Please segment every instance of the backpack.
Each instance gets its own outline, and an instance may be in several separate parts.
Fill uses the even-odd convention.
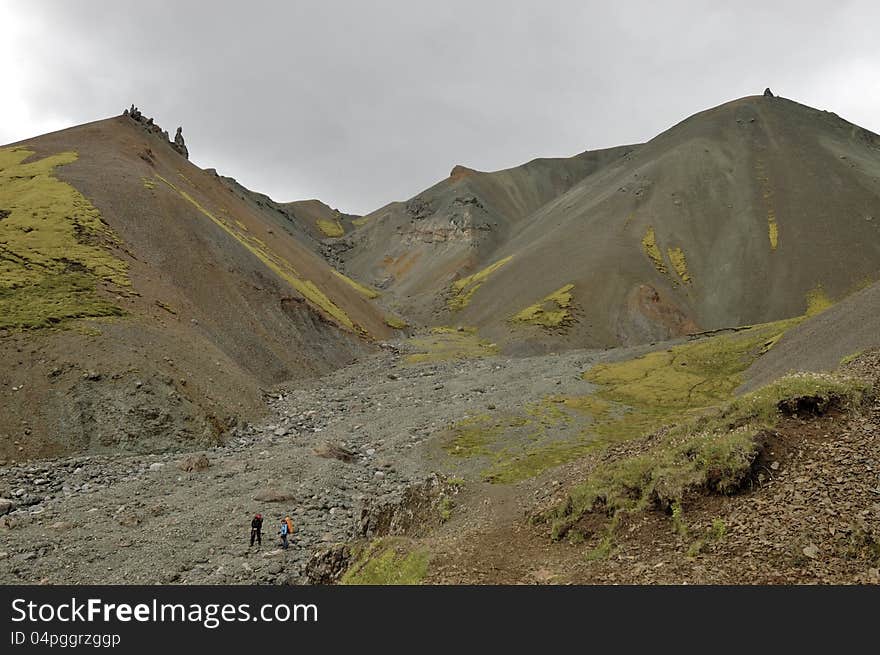
[[[293,524],[291,519],[288,518],[284,520],[287,526],[287,533],[292,535],[293,531]]]

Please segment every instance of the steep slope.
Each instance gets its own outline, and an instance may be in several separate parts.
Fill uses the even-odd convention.
[[[848,297],[832,307],[808,319],[785,334],[767,353],[748,369],[742,391],[750,391],[756,389],[792,371],[833,371],[844,360],[863,351],[880,348],[880,283],[876,283]]]
[[[413,220],[410,230],[400,227],[401,206],[393,206],[368,217],[375,223],[347,257],[351,270],[368,282],[381,277],[382,254],[392,276],[387,285],[401,307],[427,323],[474,326],[508,352],[544,350],[576,346],[602,347],[648,342],[693,332],[764,322],[804,313],[809,299],[838,299],[880,276],[880,138],[829,113],[777,97],[751,96],[697,114],[641,146],[627,148],[572,177],[569,189],[562,183],[514,209],[491,202],[482,188],[468,187],[474,198],[459,202],[459,217],[483,216],[482,205],[491,206],[502,219],[464,222],[465,228],[456,228],[455,212],[431,204],[425,211],[423,197],[433,198],[463,180],[447,180],[407,203]],[[448,224],[446,234],[418,239],[420,215]],[[523,176],[504,187],[511,198],[534,176],[526,169],[513,169]],[[448,255],[453,234],[468,244]],[[462,197],[449,190],[444,197]]]
[[[236,419],[261,410],[261,388],[286,380],[316,375],[348,362],[390,333],[382,312],[284,228],[274,208],[266,211],[233,193],[220,178],[187,162],[155,127],[122,115],[0,148],[0,330],[1,458],[16,458],[77,450],[150,450],[217,440]]]

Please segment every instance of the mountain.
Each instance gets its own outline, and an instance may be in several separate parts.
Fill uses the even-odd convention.
[[[880,276],[880,137],[836,116],[780,97],[750,96],[698,113],[643,144],[585,153],[569,159],[541,160],[497,173],[479,173],[458,166],[450,177],[404,203],[394,203],[363,218],[358,229],[346,237],[351,247],[342,254],[352,276],[385,289],[387,300],[406,315],[425,324],[473,326],[509,353],[576,347],[608,347],[657,341],[685,334],[764,322],[805,313],[809,301],[841,298]]]
[[[645,143],[580,153],[570,158],[538,159],[503,171],[483,172],[459,165],[432,188],[361,217],[344,214],[315,199],[282,204],[210,169],[202,170],[188,161],[186,149],[137,111],[0,148],[0,393],[8,410],[0,413],[1,456],[7,459],[79,451],[157,450],[221,441],[231,425],[264,412],[262,393],[277,383],[322,375],[367,353],[406,323],[417,328],[459,327],[506,355],[648,344],[676,337],[813,313],[880,278],[880,137],[838,117],[777,96],[748,96],[696,114]]]
[[[150,119],[127,113],[0,148],[0,385],[4,410],[0,415],[0,458],[11,459],[76,451],[156,450],[218,442],[234,422],[263,412],[262,389],[282,381],[319,375],[353,360],[392,334],[382,310],[310,248],[285,212],[233,191],[228,181],[189,162]]]

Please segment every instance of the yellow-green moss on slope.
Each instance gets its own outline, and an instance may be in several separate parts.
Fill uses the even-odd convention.
[[[54,177],[54,168],[77,160],[77,153],[67,152],[24,163],[34,152],[23,148],[0,148],[0,328],[36,328],[59,323],[65,319],[81,317],[119,315],[121,310],[101,298],[94,289],[103,280],[121,286],[128,286],[127,265],[112,254],[110,246],[119,240],[101,219],[99,211],[74,187]]]
[[[655,231],[653,226],[649,226],[645,234],[642,239],[642,245],[646,254],[651,260],[657,270],[662,274],[666,274],[667,270],[663,260],[662,252],[657,244]]]
[[[427,573],[430,556],[425,549],[409,549],[408,545],[401,539],[384,538],[375,540],[355,554],[355,560],[343,576],[340,582],[344,585],[416,585],[421,583]]]
[[[387,314],[384,319],[385,324],[394,329],[400,330],[408,328],[407,322],[401,318],[390,314]]]
[[[503,426],[495,421],[488,415],[483,414],[458,421],[453,427],[453,437],[443,444],[443,449],[452,456],[464,458],[490,454],[489,446],[503,433]]]
[[[686,284],[690,284],[692,280],[688,270],[686,258],[684,252],[679,246],[675,248],[668,248],[667,253],[669,260],[680,279]]]
[[[828,309],[833,305],[833,301],[829,298],[822,285],[818,284],[806,295],[806,316],[814,316]]]
[[[317,219],[316,224],[320,231],[327,237],[335,238],[344,236],[344,228],[338,220]]]
[[[447,302],[449,308],[453,310],[460,310],[467,306],[470,302],[474,294],[480,287],[485,280],[493,273],[508,263],[512,258],[512,256],[508,256],[473,274],[455,281],[452,286],[452,295]]]
[[[407,356],[406,361],[413,364],[420,363],[448,361],[459,359],[473,359],[493,356],[498,353],[497,345],[480,339],[475,329],[451,330],[447,331],[435,328],[430,335],[413,337],[408,341],[412,346],[421,351]]]
[[[769,349],[785,331],[800,322],[800,317],[754,327],[732,335],[720,335],[655,352],[630,360],[595,366],[584,374],[585,379],[600,386],[597,397],[616,404],[622,411],[613,418],[598,422],[594,427],[596,435],[609,441],[634,437],[657,428],[672,419],[678,419],[685,413],[711,406],[730,399],[743,380],[742,374],[758,357]]]
[[[580,396],[549,396],[512,413],[483,414],[460,421],[452,426],[442,448],[453,457],[450,464],[456,469],[455,459],[481,459],[480,477],[492,483],[513,483],[535,476],[548,469],[571,461],[612,442],[633,438],[653,431],[664,425],[698,415],[710,408],[730,400],[743,380],[743,372],[759,357],[773,347],[785,332],[803,319],[797,318],[749,328],[737,333],[717,335],[624,361],[597,365],[582,376],[599,387],[595,392]]]
[[[373,299],[378,298],[381,294],[374,289],[366,285],[360,283],[352,279],[336,270],[333,270],[333,274],[335,275],[357,291],[361,295],[368,299]]]
[[[231,224],[218,217],[203,206],[188,193],[158,174],[157,177],[191,204],[201,213],[239,242],[279,276],[287,282],[303,296],[310,305],[336,321],[339,325],[354,331],[363,331],[348,316],[343,309],[338,306],[318,287],[312,281],[303,279],[290,263],[269,250],[268,246],[256,237],[244,233]]]
[[[94,277],[82,274],[70,274],[48,275],[38,282],[13,289],[0,287],[0,329],[7,328],[16,329],[49,327],[68,319],[94,317],[121,316],[125,313],[122,309],[96,294]]]
[[[767,213],[768,225],[768,235],[771,247],[771,251],[775,251],[778,246],[779,235],[778,226],[775,215],[775,210],[769,209]]]
[[[612,404],[591,396],[550,396],[511,413],[482,414],[463,419],[450,427],[449,437],[442,444],[443,449],[455,459],[479,459],[484,461],[480,475],[482,479],[495,484],[513,483],[536,476],[545,470],[565,463],[584,455],[595,446],[582,428],[584,417],[593,422],[610,410]]]
[[[511,321],[531,324],[551,328],[558,327],[569,323],[573,320],[570,310],[572,299],[571,293],[575,284],[567,284],[548,295],[538,302],[522,310],[512,317]]]

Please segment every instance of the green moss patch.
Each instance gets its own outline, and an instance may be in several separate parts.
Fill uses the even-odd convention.
[[[360,283],[352,279],[338,271],[333,270],[333,274],[357,291],[359,294],[368,299],[373,299],[378,298],[381,294],[376,290],[371,287]]]
[[[662,252],[657,243],[655,231],[653,226],[649,226],[641,241],[644,251],[660,274],[666,274],[667,270],[663,260]]]
[[[443,448],[453,459],[474,459],[478,462],[480,478],[489,482],[502,484],[513,483],[535,476],[546,470],[582,456],[594,446],[581,428],[585,422],[595,421],[593,411],[597,416],[610,409],[610,404],[591,397],[551,396],[527,405],[522,410],[509,414],[482,414],[467,418],[453,425]]]
[[[489,448],[503,431],[503,426],[494,422],[490,416],[486,415],[474,416],[455,423],[452,438],[443,445],[444,450],[452,456],[464,458],[490,454]]]
[[[802,319],[790,319],[748,329],[731,335],[720,335],[651,353],[632,360],[595,366],[584,374],[585,379],[599,386],[596,397],[614,404],[621,410],[609,418],[598,421],[594,428],[597,437],[605,440],[616,441],[641,435],[685,414],[728,400],[743,381],[742,373],[761,355],[766,352],[789,329]]]
[[[423,549],[411,549],[406,540],[385,538],[375,540],[360,550],[356,555],[353,563],[342,577],[341,584],[348,585],[420,585],[427,573],[430,559],[428,551]]]
[[[806,316],[814,316],[824,311],[833,306],[833,302],[829,297],[820,283],[806,295]]]
[[[68,319],[92,317],[123,316],[123,310],[100,297],[95,291],[94,280],[91,276],[82,274],[48,275],[37,283],[14,289],[0,287],[0,329],[30,329],[54,326]]]
[[[688,269],[685,254],[681,248],[667,248],[667,254],[673,268],[681,280],[686,284],[690,284],[692,281]]]
[[[74,187],[54,177],[54,168],[77,160],[77,153],[67,152],[24,163],[34,152],[21,148],[0,148],[0,207],[3,217],[0,226],[0,326],[17,328],[38,328],[57,324],[69,318],[121,315],[122,311],[101,298],[96,289],[100,282],[105,281],[118,286],[130,286],[126,264],[112,254],[111,247],[120,241],[102,220],[99,211]]]
[[[476,292],[490,275],[508,263],[512,258],[512,256],[508,256],[473,274],[455,281],[452,286],[452,295],[447,301],[448,307],[452,310],[460,310],[467,306]]]
[[[575,284],[567,284],[546,296],[540,301],[522,310],[512,317],[512,322],[525,323],[548,328],[555,328],[570,324],[573,320],[570,310],[572,303],[572,291]]]
[[[409,326],[406,321],[399,317],[389,314],[384,317],[385,324],[394,329],[401,330],[405,329]]]
[[[498,345],[480,339],[475,330],[460,330],[440,331],[432,330],[431,335],[412,337],[408,343],[419,352],[407,356],[406,361],[411,364],[491,357],[498,354]]]
[[[341,223],[338,220],[316,219],[316,225],[321,232],[326,236],[332,238],[336,238],[344,236],[344,229]]]
[[[768,236],[771,247],[771,251],[775,251],[778,247],[779,235],[779,230],[775,215],[775,210],[769,209],[767,213],[768,227]]]

